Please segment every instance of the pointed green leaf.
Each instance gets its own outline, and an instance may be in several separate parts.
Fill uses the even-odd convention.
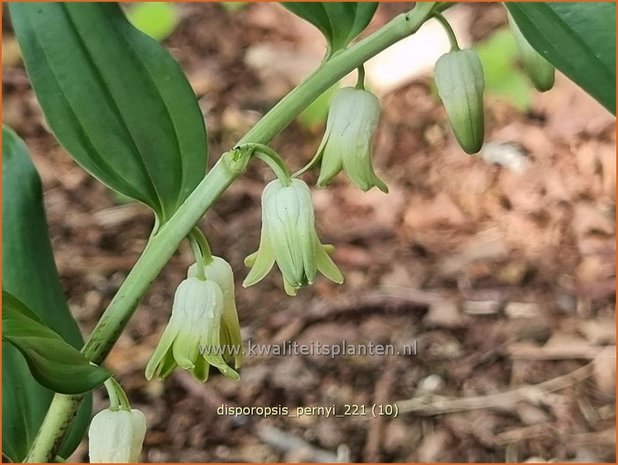
[[[522,3],[505,3],[508,9],[523,35],[533,48],[553,65],[581,87],[615,115],[616,105],[616,2],[577,2],[573,3],[545,2],[524,2]]]
[[[92,365],[78,350],[63,340],[59,335],[43,324],[39,318],[19,300],[4,289],[2,295],[3,309],[2,313],[3,331],[3,340],[8,342],[20,351],[26,360],[33,376],[42,385],[56,392],[67,394],[78,394],[87,392],[101,385],[111,375],[101,367]]]
[[[319,29],[328,41],[330,53],[344,48],[367,27],[376,10],[378,2],[282,2],[283,6],[298,16],[309,22]]]
[[[74,347],[80,348],[83,341],[76,323],[71,316],[62,292],[51,249],[43,207],[40,180],[22,140],[9,128],[3,126],[2,149],[2,192],[3,252],[2,257],[3,287],[26,305],[47,325]],[[3,343],[2,358],[3,382],[2,437],[3,453],[15,462],[23,460],[50,404],[53,394],[34,380],[22,355],[12,345]],[[75,449],[83,437],[90,421],[93,396],[87,394],[60,452],[61,457],[68,457]]]
[[[59,141],[80,165],[101,181],[118,192],[149,205],[157,214],[162,222],[169,218],[205,175],[207,150],[203,118],[195,96],[180,67],[163,47],[131,25],[116,3],[53,3],[15,3],[10,5],[11,18],[31,82],[50,127]]]

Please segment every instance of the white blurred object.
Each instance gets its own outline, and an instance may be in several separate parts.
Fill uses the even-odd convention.
[[[433,374],[424,378],[419,382],[418,386],[418,390],[424,393],[436,393],[441,390],[444,386],[444,381],[439,375]]]
[[[485,144],[481,150],[480,155],[486,162],[499,165],[517,174],[523,174],[528,170],[530,163],[522,147],[517,144],[509,142],[503,142],[493,141]]]
[[[406,84],[421,75],[432,72],[435,63],[439,57],[450,50],[449,40],[442,26],[435,20],[429,20],[414,34],[405,39],[398,42],[371,59],[365,64],[366,72],[366,78],[372,91],[379,95],[384,95]],[[456,34],[460,47],[463,48],[469,45],[471,40],[468,33],[469,13],[466,9],[452,8],[445,12],[444,15],[451,25]]]

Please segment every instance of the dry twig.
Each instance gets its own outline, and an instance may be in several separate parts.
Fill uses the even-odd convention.
[[[440,396],[430,396],[404,400],[397,402],[399,413],[408,413],[413,412],[424,415],[435,415],[453,412],[500,407],[522,401],[538,402],[546,393],[560,390],[584,380],[592,375],[593,365],[591,363],[566,374],[535,385],[523,386],[519,388],[504,392],[482,396],[451,398]]]
[[[364,454],[365,460],[369,462],[379,461],[380,457],[380,447],[382,442],[384,426],[386,419],[384,416],[379,416],[370,423],[367,440],[365,445]],[[390,363],[385,369],[381,377],[379,377],[375,387],[373,400],[376,405],[388,403],[393,386],[397,379],[398,363]]]

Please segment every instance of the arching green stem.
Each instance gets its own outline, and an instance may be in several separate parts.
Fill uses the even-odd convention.
[[[125,392],[122,388],[120,384],[116,381],[114,377],[109,377],[104,383],[106,390],[107,390],[110,403],[110,410],[131,410],[131,406],[127,396]]]
[[[188,237],[192,251],[195,260],[197,265],[196,270],[197,275],[197,279],[203,281],[207,280],[204,272],[205,262],[201,247],[198,242],[195,238],[193,231]]]
[[[191,237],[196,241],[200,248],[204,263],[206,265],[212,262],[212,254],[210,246],[205,236],[199,227],[196,225],[191,232]]]
[[[435,13],[432,15],[442,26],[447,34],[451,47],[451,51],[458,51],[460,50],[455,33],[450,24],[446,19],[441,13]]]
[[[365,70],[364,65],[365,64],[361,65],[357,68],[357,82],[355,88],[359,90],[365,90]]]
[[[211,250],[207,240],[200,228],[196,224],[191,231],[188,237],[197,266],[197,278],[201,280],[207,280],[204,271],[205,266],[213,261]]]
[[[254,157],[259,159],[268,165],[273,171],[281,183],[285,186],[290,186],[290,173],[284,161],[276,151],[267,145],[260,143],[246,143],[235,147],[240,150],[249,150]]]

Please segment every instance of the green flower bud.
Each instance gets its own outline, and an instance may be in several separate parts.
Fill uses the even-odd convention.
[[[276,262],[282,274],[285,289],[288,295],[295,295],[299,288],[312,283],[318,271],[334,282],[343,283],[343,276],[330,257],[328,252],[332,251],[332,247],[320,243],[316,230],[310,191],[306,183],[298,179],[292,179],[290,186],[285,186],[278,180],[274,180],[266,186],[262,195],[262,223],[261,240],[258,250],[245,259],[245,264],[252,268],[242,285],[248,287],[262,280]]]
[[[242,363],[242,341],[238,316],[236,307],[233,272],[231,267],[227,261],[220,257],[212,256],[212,260],[204,266],[204,273],[207,280],[211,280],[219,286],[222,291],[223,297],[223,311],[221,323],[220,340],[220,344],[225,352],[223,355],[225,360],[229,363],[234,362],[234,368],[239,369]],[[197,277],[197,264],[193,264],[188,271],[188,278]]]
[[[321,156],[321,168],[317,186],[324,187],[343,169],[357,187],[365,192],[375,186],[384,192],[389,192],[386,184],[376,176],[372,166],[372,151],[373,139],[377,128],[380,112],[380,106],[377,97],[369,91],[349,87],[338,90],[331,103],[329,110],[325,134],[317,151],[316,157]]]
[[[178,366],[191,372],[194,378],[200,382],[206,382],[209,372],[209,364],[217,367],[222,374],[235,380],[240,377],[235,370],[228,366],[223,357],[225,351],[221,346],[221,326],[224,309],[224,299],[222,289],[212,280],[202,280],[191,277],[183,281],[176,291],[170,320],[157,346],[146,367],[145,377],[150,380],[155,374],[164,380]]]
[[[146,421],[142,412],[136,409],[126,410],[115,410],[105,409],[95,415],[92,420],[89,429],[89,455],[91,463],[138,463],[146,431]]]
[[[522,62],[525,71],[533,85],[538,91],[543,92],[550,90],[553,86],[555,81],[555,69],[550,63],[533,48],[524,36],[516,23],[510,14],[508,14],[508,19],[510,27],[515,37],[519,49]]]
[[[464,151],[470,154],[477,153],[483,145],[484,131],[484,110],[483,106],[484,76],[481,62],[476,52],[470,49],[452,51],[441,56],[435,64],[435,80],[438,93],[446,110],[452,129],[457,140]]]

